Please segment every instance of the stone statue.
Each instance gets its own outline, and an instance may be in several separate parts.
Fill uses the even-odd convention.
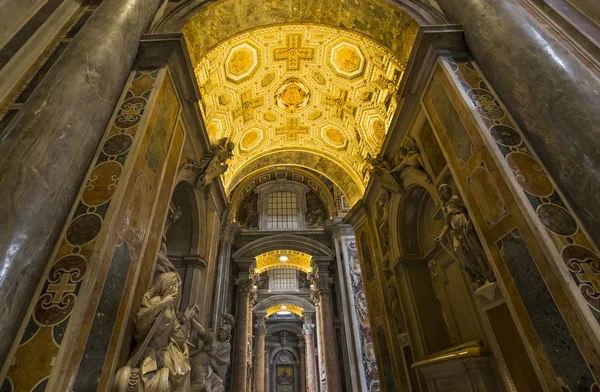
[[[458,262],[466,270],[475,289],[479,288],[486,282],[494,282],[495,278],[481,245],[476,235],[471,221],[468,216],[468,212],[462,200],[456,195],[452,195],[452,188],[446,184],[439,185],[439,191],[443,204],[442,210],[445,218],[445,225],[438,237],[434,237],[435,241],[440,242],[448,234],[451,243]]]
[[[377,199],[376,206],[377,215],[376,220],[377,227],[379,227],[385,222],[386,218],[386,209],[389,199],[389,194],[388,192],[384,190],[381,194],[379,198]]]
[[[405,147],[400,147],[398,150],[394,159],[394,167],[391,171],[391,173],[402,173],[403,171],[411,169],[416,170],[423,170],[424,164],[421,156],[415,145],[414,141],[411,140],[405,144]]]
[[[201,189],[207,186],[216,178],[227,171],[228,167],[227,161],[233,157],[233,152],[235,145],[227,138],[222,138],[216,143],[211,145],[209,153],[198,163],[190,162],[184,163],[183,167],[190,170],[199,171],[200,173],[196,180],[196,188]]]
[[[384,266],[383,273],[385,278],[389,304],[389,308],[395,321],[397,328],[398,333],[403,333],[405,330],[405,323],[401,306],[400,301],[399,295],[393,272],[390,267],[389,259],[384,261]]]
[[[287,344],[287,338],[289,334],[287,331],[283,331],[282,333],[281,331],[280,338],[281,344],[282,346],[286,346]]]
[[[166,245],[167,241],[167,232],[171,225],[175,223],[180,217],[182,213],[181,209],[177,206],[174,211],[169,211],[165,224],[162,235],[161,243],[157,258],[155,274],[157,276],[163,273],[170,272],[176,272],[175,268],[170,261],[167,256],[167,249]]]
[[[177,273],[172,272],[160,274],[152,286],[144,295],[141,307],[134,318],[135,336],[138,346],[127,364],[117,372],[117,391],[140,392],[150,391],[156,392],[189,391],[190,383],[190,365],[187,341],[189,333],[188,319],[180,319],[176,306],[178,300],[180,281]]]
[[[191,352],[191,391],[204,392],[224,392],[224,380],[230,363],[231,353],[230,335],[234,321],[232,315],[228,314],[224,314],[222,324],[217,334],[203,327],[194,319],[192,319],[192,326],[194,331],[191,345],[195,346]]]
[[[400,181],[391,173],[391,169],[388,164],[379,153],[377,156],[369,161],[373,169],[372,171],[372,175],[378,178],[381,183],[382,187],[387,190],[394,193],[401,193],[404,191],[404,187]]]
[[[289,385],[292,383],[292,379],[290,374],[289,374],[285,368],[284,368],[282,372],[279,375],[277,379],[277,383],[280,385]]]

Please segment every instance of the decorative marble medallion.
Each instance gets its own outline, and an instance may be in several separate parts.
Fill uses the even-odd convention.
[[[285,80],[279,89],[275,93],[275,102],[278,107],[283,110],[292,113],[307,106],[310,98],[310,92],[306,86],[298,78],[290,78]]]

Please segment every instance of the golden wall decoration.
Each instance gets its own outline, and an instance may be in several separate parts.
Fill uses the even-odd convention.
[[[282,268],[291,268],[296,269],[308,273],[312,272],[311,263],[312,256],[302,252],[287,250],[277,250],[264,253],[256,257],[256,264],[255,273],[259,274],[271,269]]]
[[[405,65],[388,49],[372,39],[348,30],[313,24],[296,24],[257,28],[226,39],[211,49],[194,65],[202,96],[200,104],[211,140],[227,137],[235,143],[236,149],[228,170],[223,176],[225,188],[229,192],[235,187],[239,173],[249,163],[267,155],[290,150],[307,152],[334,162],[355,184],[362,191],[370,178],[366,159],[378,153],[397,105],[396,93]],[[281,164],[290,163],[321,171],[310,162],[277,162]]]

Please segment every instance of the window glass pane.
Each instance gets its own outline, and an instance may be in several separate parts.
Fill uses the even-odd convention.
[[[296,194],[291,192],[274,192],[267,195],[267,230],[275,230],[279,229],[288,230],[298,229],[297,212],[297,205]]]
[[[298,290],[298,285],[297,272],[295,269],[287,268],[278,268],[273,270],[272,270],[269,282],[271,290],[287,291],[294,290]]]

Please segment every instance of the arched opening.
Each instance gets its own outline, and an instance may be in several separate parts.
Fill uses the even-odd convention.
[[[412,326],[410,322],[408,328],[413,330],[412,336],[421,336],[420,345],[426,355],[462,345],[480,341],[483,337],[480,327],[470,281],[466,272],[452,250],[452,244],[445,238],[438,243],[433,239],[441,232],[445,222],[444,215],[432,196],[425,188],[418,186],[411,186],[407,190],[401,203],[397,222],[400,228],[399,241],[402,253],[401,262],[407,277],[407,281],[411,288],[410,294],[414,301],[415,321]]]
[[[167,248],[169,257],[178,258],[189,255],[196,254],[198,250],[199,224],[198,218],[198,207],[193,186],[187,182],[183,181],[178,183],[174,190],[171,198],[170,209],[172,211],[179,210],[179,216],[176,221],[169,226],[167,233]]]

